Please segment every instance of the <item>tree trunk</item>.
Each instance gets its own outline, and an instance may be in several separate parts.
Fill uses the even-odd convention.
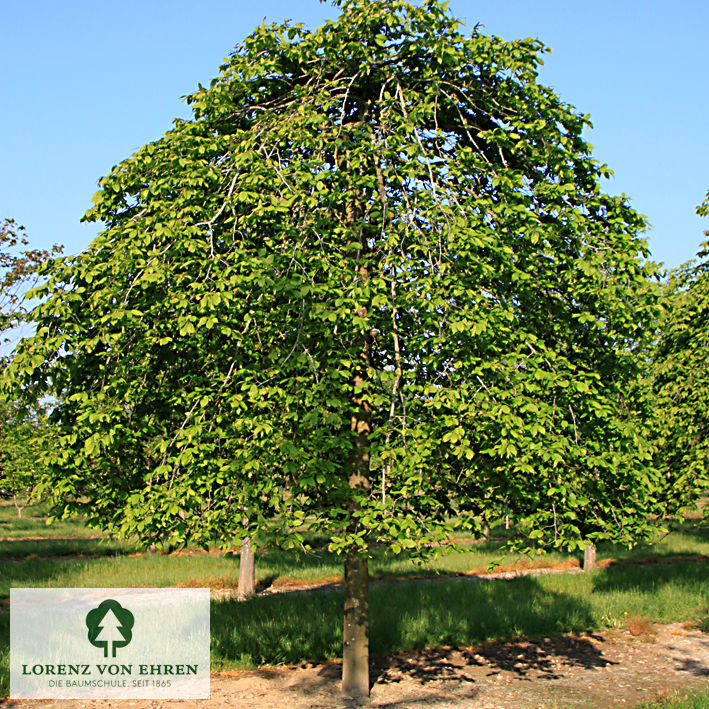
[[[238,597],[243,600],[252,597],[255,593],[255,559],[250,537],[245,537],[241,543],[240,556],[240,562],[238,586]]]
[[[592,543],[588,543],[584,550],[584,559],[583,570],[586,572],[593,571],[596,567],[596,546]]]
[[[486,542],[490,540],[490,528],[489,521],[485,520],[483,522],[483,538]]]
[[[345,591],[342,689],[344,694],[353,697],[364,697],[369,695],[369,691],[368,600],[368,562],[366,558],[361,558],[355,549],[347,553],[345,560]]]
[[[353,541],[345,556],[345,593],[344,608],[342,689],[344,694],[351,697],[365,697],[369,695],[369,653],[368,636],[369,630],[367,546]],[[370,486],[370,462],[369,435],[371,431],[371,409],[367,397],[366,388],[370,365],[371,332],[367,329],[360,330],[355,326],[354,333],[359,343],[359,355],[361,359],[351,381],[353,410],[351,417],[351,437],[352,444],[348,464],[348,484],[351,496],[348,506],[349,519],[347,530],[353,540],[359,531],[358,512]],[[356,237],[357,254],[356,279],[363,283],[368,282],[369,276],[366,265],[361,260],[367,251],[367,242],[361,216],[360,196],[354,189],[346,201],[346,222]],[[360,304],[356,311],[359,318],[367,318],[368,304]],[[360,120],[364,119],[365,110],[360,106],[359,111]],[[347,157],[347,170],[351,169],[349,151]]]
[[[18,504],[16,496],[13,495],[13,502],[18,514],[18,519],[22,519],[22,511],[25,505],[21,506]]]
[[[345,586],[342,689],[344,694],[351,697],[365,697],[369,695],[369,662],[368,627],[369,623],[368,602],[368,562],[366,556],[362,556],[358,548],[354,546],[346,553],[345,564]],[[357,400],[358,409],[352,417],[351,426],[353,437],[353,447],[349,463],[349,486],[353,491],[369,488],[369,452],[370,410],[366,403]],[[357,520],[353,514],[357,509],[358,505],[355,501],[350,508],[351,520],[347,530],[351,533],[357,533]],[[355,379],[356,386],[361,385],[362,380],[358,375]]]
[[[368,564],[366,553],[354,543],[345,556],[345,585],[342,688],[344,694],[351,697],[365,697],[369,695],[369,663],[368,628],[369,623],[368,602]],[[356,499],[370,487],[369,473],[370,465],[369,441],[371,409],[366,401],[355,397],[354,402],[357,407],[351,419],[351,430],[353,443],[350,455],[348,484],[352,492],[348,532],[354,535],[358,530],[358,520],[355,514],[361,504]],[[367,375],[362,370],[354,378],[354,391],[360,390]],[[368,363],[368,348],[364,349],[363,359]]]

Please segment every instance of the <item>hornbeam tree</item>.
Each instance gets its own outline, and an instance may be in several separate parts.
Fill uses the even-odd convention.
[[[0,398],[0,489],[4,494],[12,496],[19,518],[41,476],[42,466],[41,459],[51,442],[42,405],[33,406],[29,412],[18,406],[16,400]],[[6,218],[0,221],[0,332],[2,336],[0,358],[0,366],[5,366],[11,341],[19,338],[18,329],[27,321],[27,305],[24,301],[24,293],[38,284],[38,272],[43,263],[60,252],[61,248],[56,245],[49,250],[30,248],[25,229],[13,219]]]
[[[32,411],[23,411],[17,406],[2,400],[0,404],[0,489],[5,494],[11,496],[20,519],[24,508],[28,505],[35,487],[41,482],[44,468],[43,461],[53,443],[52,430],[47,426],[45,413],[38,407]]]
[[[195,114],[118,165],[102,181],[86,219],[103,222],[103,231],[81,255],[54,261],[36,312],[37,335],[21,344],[11,370],[12,383],[30,398],[53,392],[62,445],[52,467],[51,489],[66,512],[80,511],[110,530],[174,544],[249,539],[306,547],[304,528],[327,533],[331,549],[343,554],[345,578],[343,689],[350,695],[368,694],[368,549],[376,543],[394,554],[425,554],[450,535],[450,518],[480,534],[488,515],[508,503],[521,529],[539,544],[580,546],[603,537],[628,543],[645,531],[656,485],[647,447],[635,430],[632,391],[638,376],[636,353],[652,330],[658,289],[641,234],[645,222],[621,197],[607,196],[598,185],[608,170],[594,161],[581,133],[589,121],[536,81],[543,48],[537,40],[504,41],[478,32],[464,33],[439,0],[413,5],[399,0],[339,0],[340,18],[311,31],[299,24],[261,25],[235,50],[216,79],[187,98]]]
[[[665,498],[668,512],[681,512],[694,505],[709,486],[709,370],[707,363],[709,348],[709,241],[701,245],[697,260],[685,264],[672,273],[666,287],[660,337],[654,351],[653,371],[654,403],[654,433],[658,441],[657,466],[663,473],[662,481],[665,486]],[[698,215],[709,216],[709,193],[697,210]]]

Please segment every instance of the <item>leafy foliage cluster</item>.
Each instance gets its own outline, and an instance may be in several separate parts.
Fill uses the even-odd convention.
[[[4,496],[11,496],[19,513],[29,500],[36,486],[44,476],[44,459],[53,444],[52,434],[43,412],[31,414],[21,407],[3,402],[0,406],[0,490]]]
[[[701,245],[697,260],[687,263],[672,273],[666,288],[659,340],[654,352],[654,423],[658,446],[658,466],[663,472],[669,511],[677,511],[692,505],[709,487],[709,348],[709,241]],[[709,194],[697,211],[700,215],[709,216]]]
[[[25,292],[37,283],[38,272],[41,265],[62,250],[56,244],[51,250],[33,249],[18,250],[30,245],[24,227],[17,224],[15,220],[6,218],[0,224],[0,332],[4,332],[17,325],[26,312],[23,302]]]
[[[19,513],[42,474],[41,459],[49,444],[45,413],[33,405],[29,410],[10,398],[0,400],[0,489],[2,493],[13,497]],[[23,298],[27,290],[38,283],[40,268],[47,260],[62,251],[58,245],[49,250],[30,248],[24,228],[11,219],[4,219],[0,224],[0,331],[3,335],[4,346],[17,334],[16,328],[26,320],[28,307]],[[3,353],[0,362],[4,366],[7,357]]]
[[[420,550],[447,534],[451,514],[474,526],[504,500],[539,543],[573,545],[592,537],[627,542],[643,533],[656,488],[649,447],[637,431],[632,393],[640,375],[638,353],[652,334],[659,292],[641,233],[645,221],[620,197],[607,196],[598,185],[609,169],[595,162],[581,133],[589,121],[536,81],[543,48],[537,40],[504,41],[475,31],[466,36],[441,2],[344,2],[341,17],[311,32],[299,24],[261,25],[238,47],[215,80],[189,97],[195,115],[119,164],[103,180],[86,219],[104,222],[103,233],[79,256],[54,261],[34,315],[38,332],[19,349],[10,374],[29,399],[52,393],[59,444],[46,486],[69,511],[82,511],[114,531],[180,544],[253,535],[299,544],[304,520],[329,534],[333,550],[384,542],[395,552]],[[355,443],[351,421],[367,411],[367,479],[353,488],[347,475]]]

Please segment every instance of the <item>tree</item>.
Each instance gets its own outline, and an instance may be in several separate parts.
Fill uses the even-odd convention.
[[[0,400],[0,490],[12,496],[19,519],[41,474],[42,466],[41,459],[50,442],[47,432],[46,417],[40,405],[28,411],[12,400]],[[20,226],[12,219],[4,219],[0,224],[0,330],[3,334],[3,348],[16,336],[18,327],[26,320],[27,306],[23,301],[25,292],[38,283],[40,268],[47,260],[61,251],[61,247],[55,246],[50,250],[30,249],[24,227]],[[4,366],[7,357],[4,351],[0,357],[0,366]]]
[[[104,230],[81,255],[55,262],[36,312],[37,335],[23,343],[12,365],[11,380],[30,400],[51,391],[60,402],[52,413],[63,442],[52,467],[51,489],[67,513],[78,511],[112,531],[175,544],[251,538],[307,548],[303,528],[323,531],[344,559],[345,593],[343,688],[350,694],[368,693],[368,548],[379,543],[394,553],[427,554],[450,535],[450,516],[480,534],[490,513],[508,502],[522,530],[537,544],[578,546],[602,537],[630,543],[647,529],[655,488],[648,448],[636,432],[631,390],[639,375],[636,353],[652,330],[658,295],[641,232],[645,223],[622,198],[604,195],[598,185],[609,170],[593,161],[581,134],[588,122],[536,80],[542,45],[531,39],[508,42],[475,31],[467,36],[438,0],[427,0],[417,7],[401,1],[343,0],[341,17],[311,32],[299,24],[261,25],[235,51],[216,80],[187,98],[195,114],[115,167],[101,182],[87,220],[104,222]]]
[[[657,465],[663,474],[667,512],[676,513],[694,505],[700,496],[709,486],[709,373],[707,369],[707,353],[709,349],[709,241],[701,245],[697,260],[683,265],[671,273],[665,291],[664,308],[659,339],[654,352],[653,366],[654,408],[654,432],[658,440]],[[697,214],[709,216],[709,192],[707,198],[697,209]]]
[[[35,488],[41,480],[44,469],[44,458],[48,453],[53,440],[47,424],[45,414],[40,411],[28,412],[17,406],[2,402],[0,406],[0,490],[11,496],[18,514],[18,518],[22,518],[22,511],[29,501]]]

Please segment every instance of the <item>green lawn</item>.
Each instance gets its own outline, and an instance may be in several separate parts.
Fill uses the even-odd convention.
[[[709,620],[709,565],[677,564],[652,568],[619,565],[590,574],[523,577],[507,581],[476,583],[464,579],[444,580],[434,583],[375,583],[371,589],[371,651],[376,656],[406,650],[445,645],[464,646],[491,641],[504,641],[522,637],[533,638],[622,626],[627,618],[637,615],[662,623],[691,620],[700,623]],[[254,667],[265,664],[317,662],[340,656],[343,596],[339,591],[319,591],[260,597],[244,603],[230,601],[212,602],[212,667],[214,671]],[[0,697],[7,692],[9,613],[0,612]]]
[[[489,641],[503,641],[521,637],[531,638],[623,626],[628,617],[640,615],[659,623],[706,619],[709,613],[709,565],[680,564],[652,569],[620,566],[590,574],[523,577],[507,581],[473,583],[464,579],[446,580],[431,584],[387,583],[373,585],[370,592],[371,610],[370,648],[375,655],[445,645],[462,646]],[[343,595],[339,592],[313,592],[257,598],[245,603],[225,601],[212,604],[213,664],[214,670],[268,664],[326,660],[340,655]],[[308,620],[294,625],[294,617]]]
[[[374,655],[439,645],[465,645],[524,636],[529,638],[623,626],[630,616],[643,616],[656,622],[692,621],[709,629],[709,564],[675,563],[650,567],[617,564],[591,574],[526,577],[503,582],[474,583],[464,579],[442,579],[435,583],[377,583],[371,587],[371,648]],[[7,605],[10,587],[111,587],[192,585],[236,587],[239,555],[199,553],[127,555],[135,549],[131,543],[89,539],[94,533],[79,520],[69,520],[47,527],[40,508],[19,523],[10,514],[15,508],[0,505],[0,537],[13,537],[0,543],[0,697],[7,693],[9,615]],[[320,591],[257,598],[245,603],[226,601],[212,603],[212,661],[214,671],[270,664],[325,660],[341,654],[342,592]],[[370,569],[375,578],[458,573],[484,568],[492,561],[501,559],[500,542],[493,540],[438,557],[423,566],[375,550]],[[285,583],[288,579],[323,580],[341,576],[341,558],[323,550],[309,554],[275,551],[257,553],[257,575],[262,585]],[[598,558],[636,559],[709,553],[709,525],[698,521],[686,523],[654,545],[629,551],[601,545]],[[543,558],[547,563],[568,561],[569,555],[556,553]],[[529,562],[529,557],[507,556],[503,563]],[[21,536],[50,536],[49,540],[21,541]]]
[[[89,537],[99,535],[101,533],[87,527],[81,519],[56,520],[51,525],[47,524],[48,509],[44,504],[28,506],[23,510],[22,519],[18,519],[16,510],[11,501],[0,501],[0,539],[9,538],[32,537],[51,537],[55,538],[68,537]]]

